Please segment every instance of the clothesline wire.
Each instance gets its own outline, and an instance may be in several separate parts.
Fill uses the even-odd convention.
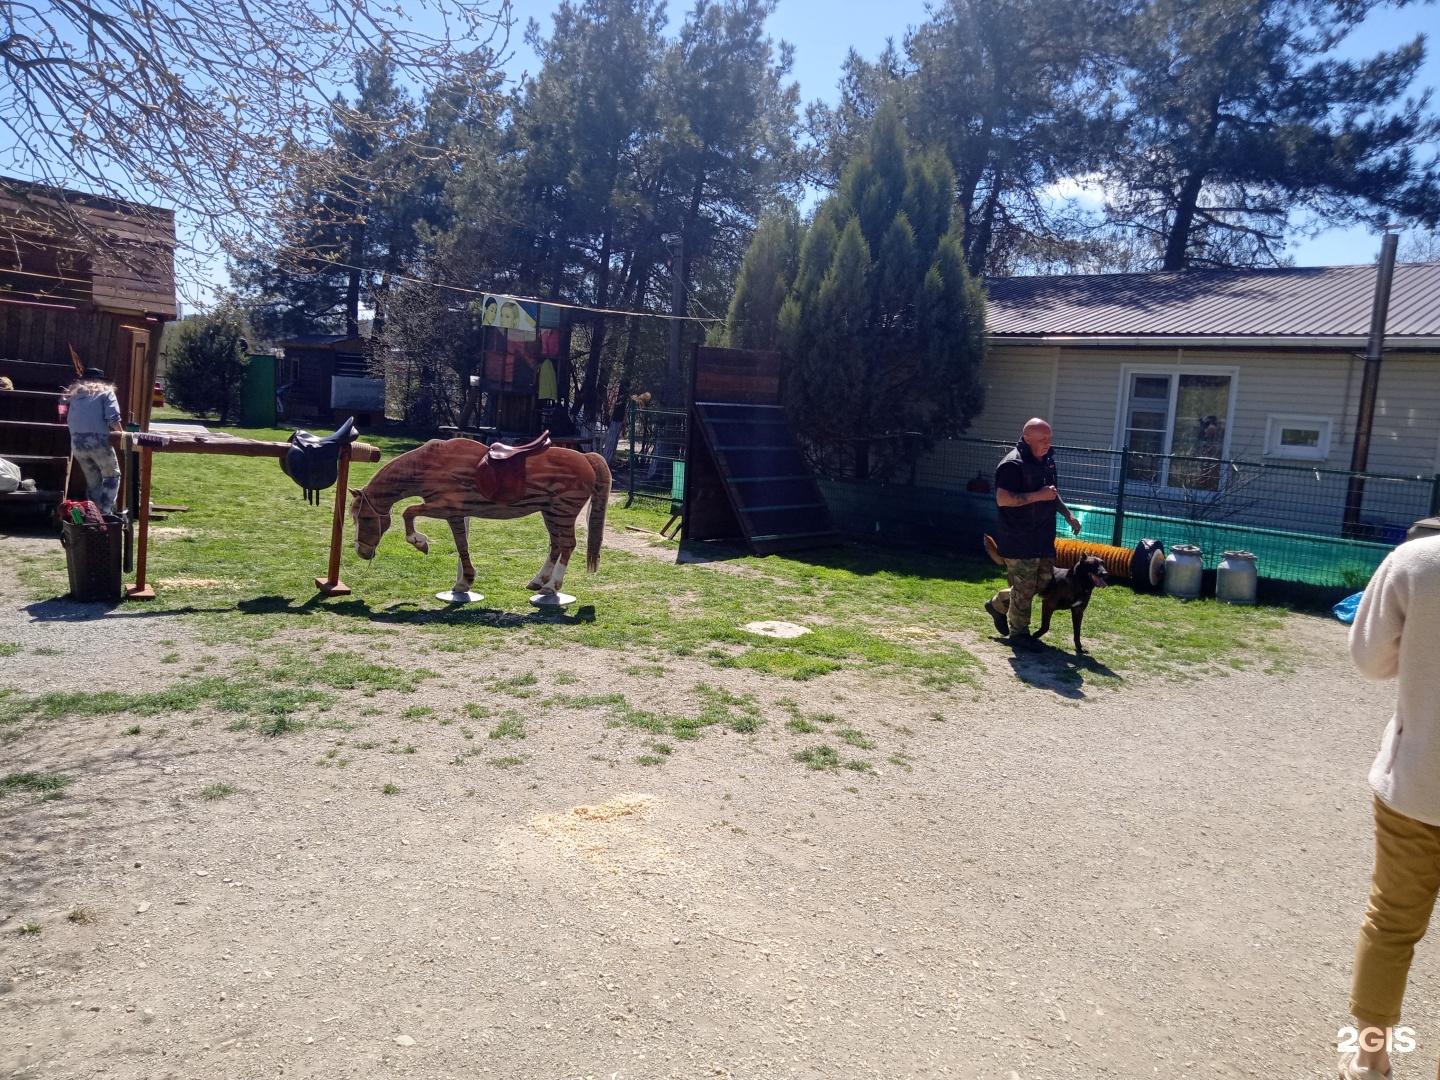
[[[425,280],[390,271],[391,278],[420,285],[477,296],[492,295],[528,302],[590,313],[642,317],[673,321],[689,321],[703,324],[724,322],[723,318],[710,315],[703,317],[590,306],[561,301],[517,296],[510,294]],[[357,270],[364,273],[381,274],[386,272],[370,268],[334,261],[327,265],[348,270]]]

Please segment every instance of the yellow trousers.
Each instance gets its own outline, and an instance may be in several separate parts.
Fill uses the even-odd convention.
[[[1377,797],[1374,801],[1376,852],[1370,899],[1355,955],[1350,1011],[1364,1025],[1381,1028],[1392,1027],[1399,1022],[1404,991],[1416,944],[1425,934],[1440,887],[1440,828],[1405,816],[1390,808]]]

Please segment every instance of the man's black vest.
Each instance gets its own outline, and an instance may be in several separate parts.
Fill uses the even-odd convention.
[[[1055,558],[1056,516],[1061,505],[1058,499],[1039,501],[1016,507],[998,506],[998,526],[995,539],[999,553],[1005,559]],[[1057,474],[1053,454],[1049,452],[1042,458],[1037,458],[1022,438],[998,465],[995,474],[995,486],[1018,495],[1038,491],[1049,485],[1057,485]]]

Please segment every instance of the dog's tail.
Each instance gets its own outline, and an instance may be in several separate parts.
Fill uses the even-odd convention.
[[[610,469],[602,456],[596,453],[587,453],[586,459],[595,471],[595,479],[587,525],[587,546],[586,559],[587,571],[593,573],[597,571],[603,538],[603,533],[612,480]]]
[[[984,536],[984,548],[991,559],[997,564],[1004,565],[1004,560],[1000,555],[996,544],[993,538],[988,534]]]

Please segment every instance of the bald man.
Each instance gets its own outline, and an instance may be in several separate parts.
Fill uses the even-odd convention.
[[[1007,568],[1009,586],[984,604],[1000,635],[1005,636],[1015,648],[1031,650],[1039,648],[1029,629],[1033,597],[1047,588],[1053,576],[1057,513],[1065,518],[1075,534],[1081,531],[1080,523],[1058,494],[1056,467],[1051,449],[1052,429],[1042,418],[1033,418],[1024,425],[1021,439],[996,467],[995,482],[998,522],[995,538],[997,549]]]

